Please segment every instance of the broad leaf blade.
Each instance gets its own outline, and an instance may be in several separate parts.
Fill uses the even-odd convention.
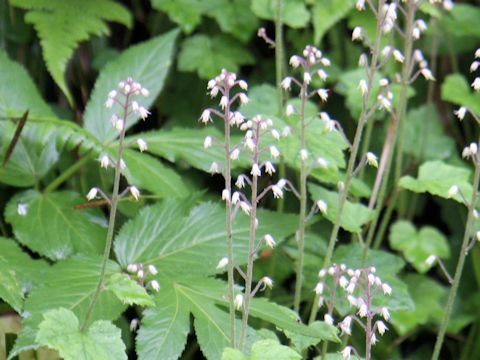
[[[20,313],[22,308],[23,302],[23,296],[21,287],[18,279],[14,270],[6,260],[0,254],[0,299],[4,300],[8,304],[16,311]]]
[[[124,303],[129,305],[136,304],[142,306],[153,306],[155,301],[149,296],[144,287],[140,286],[137,282],[131,279],[128,275],[116,273],[111,276],[107,280],[105,289],[112,291],[116,295],[118,299]]]

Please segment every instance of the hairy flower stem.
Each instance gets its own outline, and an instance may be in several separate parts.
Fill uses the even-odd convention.
[[[294,311],[299,313],[303,280],[304,255],[305,239],[305,223],[307,200],[307,173],[305,165],[305,160],[301,159],[300,170],[300,202],[299,225],[296,236],[297,236],[298,246],[298,259],[296,273],[296,280],[294,302]],[[308,84],[305,80],[302,85],[301,92],[300,125],[300,143],[301,149],[305,149],[305,107],[308,94],[307,93]],[[308,72],[308,67],[304,70]]]
[[[407,13],[406,18],[404,52],[405,60],[403,64],[402,73],[401,86],[396,115],[394,122],[393,137],[391,145],[391,149],[388,153],[384,174],[379,175],[383,177],[379,191],[374,213],[374,217],[370,225],[363,253],[363,262],[368,256],[368,251],[373,240],[373,236],[378,222],[385,197],[393,158],[394,148],[397,152],[396,165],[394,177],[394,187],[395,187],[401,175],[402,169],[403,143],[403,136],[406,111],[408,100],[408,90],[411,74],[413,43],[413,36],[412,34],[415,20],[416,4],[413,0],[409,0],[407,4]],[[398,146],[395,146],[398,138]]]
[[[99,279],[96,289],[91,302],[88,308],[81,328],[81,332],[86,332],[92,317],[95,306],[98,301],[101,291],[103,290],[107,263],[109,259],[113,240],[116,219],[116,215],[119,198],[119,190],[121,174],[121,162],[123,154],[127,120],[128,116],[128,110],[130,101],[130,94],[126,94],[125,102],[123,106],[123,123],[124,125],[120,133],[118,147],[117,156],[115,166],[115,171],[113,188],[113,192],[110,201],[111,206],[110,211],[105,248],[104,251]]]
[[[253,265],[255,253],[256,228],[257,218],[257,207],[258,177],[254,174],[252,175],[251,196],[250,223],[249,240],[249,247],[245,286],[245,297],[243,307],[242,325],[240,339],[240,350],[244,351],[245,341],[248,328],[249,306],[252,295]],[[256,142],[255,146],[255,150],[253,158],[253,163],[257,165],[259,157],[259,140],[260,128],[257,123],[255,131],[256,132],[255,137]]]
[[[230,342],[232,347],[235,348],[236,340],[235,313],[234,296],[235,298],[234,289],[234,259],[233,252],[232,207],[231,201],[226,201],[226,232],[227,250],[228,264],[227,266],[229,310],[230,318]],[[229,91],[226,92],[228,100],[225,112],[224,122],[225,142],[225,160],[224,171],[225,187],[230,195],[231,193],[231,161],[230,157],[231,153],[230,136],[230,124],[229,120],[231,115],[230,110],[230,104]]]
[[[468,253],[468,245],[472,228],[474,221],[474,212],[478,196],[478,190],[480,179],[480,164],[475,160],[475,170],[472,196],[471,201],[468,205],[468,215],[461,248],[452,286],[449,295],[442,322],[437,337],[432,358],[432,360],[438,360],[450,318],[452,310],[456,297],[461,278],[466,257]]]
[[[366,293],[367,315],[367,319],[365,333],[366,338],[365,339],[366,351],[365,360],[371,360],[372,334],[373,336],[372,328],[372,322],[373,316],[371,300],[372,300],[371,291],[371,287],[367,276],[365,273],[366,281]]]

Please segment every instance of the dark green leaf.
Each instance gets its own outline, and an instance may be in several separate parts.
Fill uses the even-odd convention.
[[[128,275],[116,273],[111,276],[107,279],[105,289],[111,291],[124,303],[129,305],[136,304],[142,306],[150,306],[154,305],[154,301],[146,292],[144,287],[140,286],[137,282],[131,279]]]
[[[305,5],[304,0],[285,0],[283,3],[282,19],[285,24],[293,28],[302,28],[306,26],[310,19],[310,14]],[[270,20],[274,20],[276,16],[276,8],[277,0],[253,0],[251,6],[253,12],[260,18]]]
[[[18,279],[14,270],[7,261],[2,255],[0,257],[0,298],[12,307],[16,311],[19,313],[21,312],[23,301],[23,295],[19,280]]]
[[[349,11],[353,8],[355,1],[353,0],[325,0],[315,2],[313,8],[312,17],[314,29],[314,43],[319,44],[323,36],[329,28],[331,28],[334,24],[347,15]]]

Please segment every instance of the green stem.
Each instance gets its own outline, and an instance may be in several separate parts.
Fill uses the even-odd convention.
[[[92,159],[93,155],[90,151],[90,153],[86,155],[79,159],[62,173],[55,179],[44,189],[44,193],[48,193],[53,191],[57,189],[60,185],[74,174],[87,162]]]
[[[466,257],[468,254],[467,248],[469,243],[472,226],[474,222],[474,213],[476,202],[478,195],[478,190],[480,179],[480,164],[475,163],[475,170],[472,196],[470,204],[468,206],[468,215],[461,248],[453,282],[445,309],[444,315],[436,341],[432,358],[432,360],[438,360],[445,336],[453,307],[456,297],[461,278]]]
[[[121,174],[121,161],[123,153],[125,134],[128,114],[129,100],[129,95],[127,93],[123,110],[123,128],[120,133],[115,169],[115,173],[112,196],[110,200],[111,207],[105,247],[101,267],[101,269],[97,286],[91,302],[87,310],[83,323],[80,331],[85,332],[88,328],[94,309],[104,285],[107,263],[110,256],[114,233],[117,208],[119,200],[119,190]]]
[[[377,225],[388,185],[388,181],[393,158],[394,150],[397,150],[396,166],[394,176],[395,182],[394,187],[402,173],[403,138],[404,120],[408,99],[408,91],[410,76],[412,58],[413,42],[412,31],[414,26],[416,6],[413,0],[409,0],[407,7],[405,36],[404,53],[405,61],[403,65],[401,87],[394,126],[391,149],[388,153],[385,170],[380,188],[372,222],[371,222],[363,254],[364,262],[368,256],[368,251],[373,239],[374,232]],[[398,148],[395,147],[398,138]]]

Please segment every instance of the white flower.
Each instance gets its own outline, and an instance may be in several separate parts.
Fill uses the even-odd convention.
[[[236,148],[232,150],[230,155],[230,159],[233,160],[237,160],[239,158],[240,150],[241,149]]]
[[[480,77],[476,77],[472,83],[471,85],[472,87],[475,91],[479,91],[480,89]]]
[[[21,216],[26,216],[28,211],[28,205],[24,203],[18,203],[17,206],[17,214]]]
[[[389,80],[387,78],[383,78],[379,80],[379,85],[383,87],[384,87],[389,85]]]
[[[251,208],[249,204],[244,201],[241,201],[240,203],[240,207],[244,213],[248,215],[250,214],[250,210]]]
[[[240,199],[240,193],[237,191],[233,193],[232,196],[231,201],[233,205],[237,204]]]
[[[138,111],[140,116],[143,119],[141,120],[145,120],[148,116],[149,114],[150,116],[150,113],[146,108],[142,107],[140,107]]]
[[[277,186],[281,189],[283,189],[287,183],[286,179],[282,179],[284,178],[278,180],[280,181],[277,182]]]
[[[137,277],[140,278],[144,278],[144,272],[142,268],[141,267],[137,273]]]
[[[474,61],[473,63],[472,61],[470,68],[470,72],[474,72],[478,69],[480,65],[480,61]]]
[[[318,96],[320,97],[322,101],[326,102],[328,99],[328,89],[318,89],[317,92]]]
[[[418,49],[415,49],[413,53],[413,56],[415,61],[420,63],[420,62],[424,61],[424,57],[422,51]]]
[[[328,207],[327,203],[323,200],[318,200],[316,203],[317,208],[319,209],[321,213],[326,214]]]
[[[222,96],[220,102],[220,107],[224,110],[226,107],[228,103],[228,98],[226,96]]]
[[[138,147],[141,152],[143,152],[148,149],[148,147],[147,143],[144,139],[140,138],[136,140]]]
[[[344,290],[347,287],[348,283],[348,281],[346,277],[342,275],[339,279],[339,284]]]
[[[477,50],[476,48],[475,54],[475,58],[480,58],[480,48],[478,48]]]
[[[351,346],[347,346],[341,351],[341,355],[343,359],[350,360],[351,358],[352,347]]]
[[[204,144],[203,145],[205,149],[207,149],[211,147],[212,143],[212,137],[210,136],[206,136],[204,140]]]
[[[275,198],[283,198],[283,190],[277,185],[273,185],[272,188],[271,187],[274,197]]]
[[[382,307],[380,311],[383,318],[387,321],[389,321],[390,317],[390,315],[389,311],[387,307]]]
[[[249,148],[252,152],[255,150],[255,143],[251,137],[249,137],[245,139],[245,146]]]
[[[308,157],[309,153],[308,155],[308,150],[304,149],[301,149],[300,152],[300,157],[302,161],[305,161]]]
[[[282,136],[285,137],[289,135],[291,130],[292,129],[288,126],[285,126],[283,130],[282,131]]]
[[[151,285],[152,289],[158,292],[160,289],[160,285],[158,281],[157,280],[153,280],[150,283],[150,287]]]
[[[356,307],[357,305],[357,301],[355,297],[351,295],[348,295],[347,297],[348,303],[349,301],[350,306]]]
[[[125,84],[124,89],[123,87],[125,94],[128,94],[131,90],[131,86],[129,84]]]
[[[245,105],[246,104],[250,101],[249,100],[248,96],[244,93],[240,93],[239,96],[240,102]]]
[[[149,90],[145,88],[141,88],[141,90],[140,91],[143,96],[148,97],[149,95]]]
[[[333,317],[329,314],[325,314],[324,317],[324,322],[329,325],[333,325],[334,321]]]
[[[276,140],[279,140],[280,138],[280,134],[276,129],[272,129],[271,132],[272,137]]]
[[[368,89],[367,81],[363,79],[361,80],[360,81],[358,86],[363,96],[364,95],[365,95]]]
[[[328,75],[323,69],[319,69],[317,72],[317,74],[321,80],[325,81],[327,79]]]
[[[273,248],[276,246],[276,243],[274,239],[271,234],[268,234],[264,235],[264,240],[266,244],[268,247]]]
[[[223,257],[218,263],[216,267],[216,269],[222,269],[224,268],[228,265],[228,261],[229,263],[228,257]]]
[[[378,159],[376,155],[371,152],[367,152],[366,157],[367,164],[376,168],[378,168]]]
[[[447,198],[451,198],[455,196],[455,194],[456,196],[459,190],[459,187],[456,185],[452,185],[449,189],[447,194]]]
[[[139,110],[139,106],[137,101],[132,101],[132,109],[133,111],[137,111]]]
[[[328,161],[325,159],[320,157],[316,159],[316,162],[320,167],[325,169],[328,168]]]
[[[320,283],[317,283],[314,289],[314,292],[318,295],[322,294],[324,289],[324,285],[323,282],[318,282]]]
[[[285,90],[290,90],[291,86],[292,79],[291,77],[287,77],[283,79],[281,83],[281,87]]]
[[[384,322],[380,320],[376,322],[377,327],[379,334],[383,336],[386,330],[388,330],[388,329]]]
[[[265,164],[265,172],[269,174],[271,176],[274,172],[275,174],[275,169],[273,165],[270,161],[267,161]]]
[[[294,105],[288,104],[286,108],[286,116],[290,116],[295,113],[295,108],[292,106]]]
[[[479,243],[480,241],[480,231],[477,231],[476,234],[476,239]]]
[[[336,270],[334,266],[330,266],[327,271],[329,275],[333,276],[335,274]]]
[[[234,305],[236,309],[236,310],[240,310],[242,308],[244,300],[244,298],[242,294],[237,294],[235,297],[234,301]]]
[[[346,316],[343,321],[339,323],[339,326],[342,331],[343,332],[349,335],[351,335],[351,331],[352,317],[350,316]]]
[[[290,59],[289,64],[290,62],[290,64],[293,68],[297,68],[300,65],[301,59],[299,56],[295,55],[293,55]]]
[[[219,167],[217,162],[212,162],[210,167],[209,172],[213,174],[215,173],[219,173]]]
[[[368,59],[366,54],[362,53],[359,57],[358,64],[359,67],[364,67],[368,65]]]
[[[356,5],[356,9],[359,11],[361,11],[365,9],[365,0],[357,0]]]
[[[371,274],[368,274],[367,278],[370,285],[373,285],[375,282],[375,275]]]
[[[382,49],[381,54],[384,58],[385,57],[389,56],[392,50],[392,47],[388,45],[386,46]]]
[[[367,305],[363,303],[362,303],[359,308],[358,315],[359,313],[360,317],[366,317],[367,315]]]
[[[217,96],[220,89],[218,86],[215,86],[211,89],[210,94],[212,99],[213,98]]]
[[[239,175],[237,179],[235,185],[238,187],[236,188],[240,188],[240,189],[245,187],[245,180],[244,175]]]
[[[371,336],[371,343],[373,347],[377,342],[378,341],[376,335],[373,333]]]
[[[129,190],[131,194],[134,198],[134,199],[138,201],[140,196],[140,192],[138,188],[134,186],[130,186],[129,189]]]
[[[382,289],[385,295],[391,295],[392,291],[392,289],[388,284],[384,283],[382,285]]]
[[[324,278],[326,274],[327,273],[325,269],[321,269],[318,274],[319,278]]]
[[[114,125],[115,125],[116,130],[121,131],[123,130],[124,126],[124,121],[121,119],[117,119],[117,120]]]
[[[354,282],[350,282],[346,289],[347,293],[352,294],[354,292],[356,285]]]
[[[230,193],[228,189],[224,189],[222,192],[222,200],[226,201],[228,203],[230,200]]]
[[[266,276],[264,276],[261,280],[261,281],[264,285],[270,289],[272,289],[273,285],[273,281],[270,277]]]
[[[106,102],[105,101],[105,106],[108,108],[112,108],[114,101],[114,99],[112,98],[108,98]]]
[[[127,271],[130,273],[136,273],[138,270],[138,265],[136,264],[129,264],[127,267]]]
[[[327,58],[325,57],[320,60],[322,64],[323,65],[327,67],[331,65],[331,61]]]
[[[363,30],[362,27],[358,26],[356,27],[355,27],[352,33],[352,41],[354,41],[358,39],[361,39],[362,37]]]
[[[421,34],[421,32],[419,28],[418,27],[414,27],[412,30],[412,37],[415,39],[419,39]]]
[[[156,267],[152,264],[151,264],[149,265],[148,266],[148,271],[153,275],[159,274],[158,273],[158,271]]]
[[[239,80],[238,84],[240,88],[246,91],[247,89],[248,91],[248,86],[247,82],[243,80]]]
[[[212,120],[211,118],[211,114],[210,110],[207,109],[203,111],[200,118],[201,122],[205,124]]]
[[[427,81],[428,80],[435,81],[435,78],[434,78],[432,73],[430,69],[426,68],[423,68],[421,71],[421,73]]]
[[[393,52],[393,56],[397,62],[403,63],[405,58],[404,57],[402,53],[397,49],[396,48]]]
[[[391,110],[391,101],[382,95],[378,95],[377,100],[378,100],[380,104],[380,108],[383,108],[390,112]]]
[[[269,148],[271,156],[273,157],[271,158],[277,158],[280,154],[279,150],[273,145],[272,144]]]
[[[463,106],[458,109],[454,111],[454,113],[457,117],[459,120],[463,120],[467,112],[467,108]]]
[[[471,155],[475,155],[476,154],[478,150],[478,146],[477,144],[472,142],[469,146],[470,151]]]
[[[96,197],[98,192],[98,188],[94,187],[90,189],[86,196],[87,200],[92,200]]]
[[[261,176],[261,171],[257,163],[254,163],[251,170],[250,174],[253,176]]]
[[[311,81],[311,74],[308,72],[304,72],[303,79],[303,81],[307,84],[309,84]]]

